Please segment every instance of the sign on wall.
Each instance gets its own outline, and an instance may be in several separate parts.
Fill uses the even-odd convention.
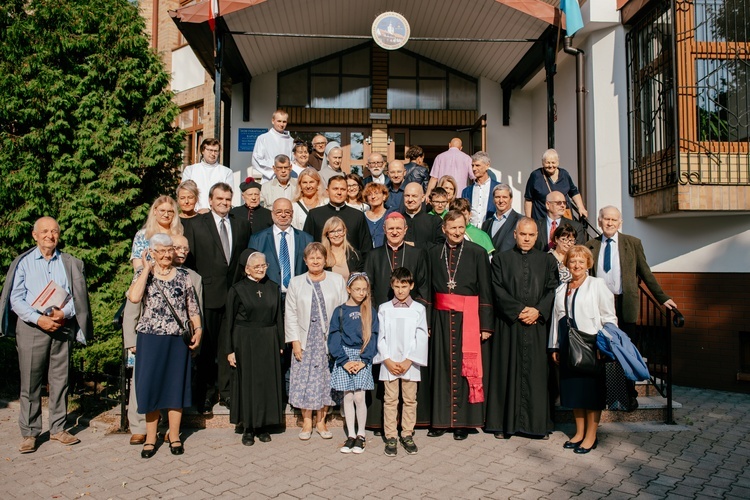
[[[238,128],[238,152],[253,152],[257,138],[262,134],[269,130],[265,128]]]
[[[410,27],[408,22],[402,15],[395,12],[384,12],[377,17],[372,25],[372,36],[377,45],[386,50],[396,50],[404,46],[408,41],[410,34]]]

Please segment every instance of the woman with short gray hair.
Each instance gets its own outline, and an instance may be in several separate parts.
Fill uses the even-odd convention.
[[[166,437],[172,454],[177,455],[184,453],[179,431],[183,407],[191,407],[191,374],[190,351],[196,349],[200,343],[202,330],[199,305],[187,270],[173,267],[174,250],[172,239],[168,234],[158,233],[149,238],[149,248],[141,252],[140,263],[127,294],[128,300],[136,304],[142,304],[140,318],[136,327],[136,353],[138,360],[135,366],[135,382],[138,413],[146,415],[146,440],[141,454],[142,458],[150,458],[156,453],[157,429],[160,410],[168,409],[169,432]],[[192,323],[194,334],[187,345],[182,332],[189,327],[188,323]]]

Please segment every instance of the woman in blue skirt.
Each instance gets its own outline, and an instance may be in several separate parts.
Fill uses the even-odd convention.
[[[142,268],[137,271],[128,293],[128,299],[135,304],[142,303],[140,319],[136,327],[136,354],[138,358],[135,369],[136,396],[139,413],[146,415],[146,439],[141,455],[144,459],[155,455],[159,413],[161,409],[168,409],[169,431],[167,438],[173,455],[185,453],[179,436],[182,408],[191,406],[191,377],[190,350],[194,350],[200,343],[202,331],[199,307],[192,283],[186,270],[173,267],[174,250],[171,236],[159,233],[151,237],[148,249],[143,251],[141,258]],[[182,338],[183,329],[188,327],[188,321],[192,322],[195,332],[189,346]]]

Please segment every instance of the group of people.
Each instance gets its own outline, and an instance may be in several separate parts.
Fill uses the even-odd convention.
[[[310,148],[297,148],[285,132],[287,113],[276,111],[268,137],[261,136],[252,165],[264,174],[240,183],[244,205],[232,208],[232,179],[218,162],[220,143],[208,138],[201,146],[203,161],[186,169],[174,197],[163,196],[154,201],[144,227],[135,236],[131,255],[134,271],[123,322],[124,345],[135,357],[129,413],[131,444],[143,444],[141,455],[147,459],[158,451],[158,419],[166,417],[169,429],[164,438],[173,454],[184,453],[179,431],[182,408],[193,406],[200,412],[210,413],[216,404],[227,406],[245,445],[270,441],[273,429],[283,422],[285,401],[302,412],[301,440],[333,438],[325,420],[332,405],[340,405],[345,418],[347,437],[342,453],[361,453],[366,449],[365,427],[384,433],[386,455],[396,456],[399,441],[408,455],[418,452],[413,437],[415,425],[429,427],[428,436],[437,437],[448,431],[459,441],[479,427],[501,439],[517,435],[544,439],[553,429],[549,371],[559,364],[561,404],[574,409],[576,432],[564,446],[584,454],[596,447],[596,430],[604,401],[604,372],[579,374],[566,363],[569,327],[594,335],[609,322],[631,332],[637,317],[637,279],[642,279],[660,302],[673,307],[649,270],[640,240],[620,233],[621,215],[615,206],[601,208],[598,218],[603,237],[587,241],[582,226],[565,212],[574,203],[580,216],[587,216],[580,195],[552,149],[544,153],[542,168],[532,172],[526,191],[523,215],[512,209],[513,189],[494,179],[487,153],[465,154],[456,138],[428,171],[421,148],[410,147],[408,164],[373,154],[368,160],[369,176],[363,179],[341,171],[341,156],[316,135]],[[35,337],[66,347],[76,332],[82,341],[91,331],[81,263],[56,250],[59,228],[52,218],[41,218],[32,232],[38,246],[15,259],[2,292],[3,326],[9,312],[21,319],[17,328],[22,384],[22,452],[34,451],[41,426],[39,387],[46,362],[52,365],[59,356],[33,357],[24,351],[38,349]],[[41,314],[30,306],[51,277],[73,298],[63,307]],[[51,403],[55,435],[67,445],[73,442],[63,429],[65,409]],[[65,397],[67,382],[56,387],[56,401]]]

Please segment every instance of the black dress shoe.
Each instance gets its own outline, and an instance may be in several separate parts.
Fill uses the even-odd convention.
[[[254,436],[253,432],[244,432],[242,436],[242,444],[246,446],[252,446],[255,442]]]
[[[141,452],[141,457],[145,459],[148,459],[154,456],[156,452],[156,445],[151,443],[145,443]]]
[[[374,436],[378,437],[382,437],[383,435],[383,431],[381,430],[374,430],[373,433]]]
[[[219,403],[219,405],[224,407],[228,409],[230,409],[230,405],[231,403],[230,398],[228,398],[221,400]]]
[[[567,441],[563,444],[563,448],[566,449],[574,449],[579,447],[583,440],[582,438],[580,441],[575,442],[571,441]]]
[[[207,399],[206,399],[203,404],[202,408],[198,408],[199,413],[204,414],[211,414],[213,409],[213,404],[211,400]]]
[[[262,432],[258,434],[258,440],[261,442],[266,443],[271,441],[271,437],[269,433],[267,432]]]
[[[184,448],[181,441],[177,441],[173,442],[170,442],[169,447],[170,448],[170,452],[174,455],[180,455],[184,454]]]
[[[593,445],[589,448],[585,448],[579,445],[579,446],[574,449],[574,453],[579,454],[586,454],[590,452],[592,450],[597,448],[598,443],[598,439],[596,439]]]
[[[442,436],[446,433],[447,429],[432,429],[432,428],[428,431],[427,436],[430,437],[438,437]]]
[[[468,431],[465,429],[455,429],[453,433],[454,435],[454,440],[463,440],[467,439],[468,435]]]

